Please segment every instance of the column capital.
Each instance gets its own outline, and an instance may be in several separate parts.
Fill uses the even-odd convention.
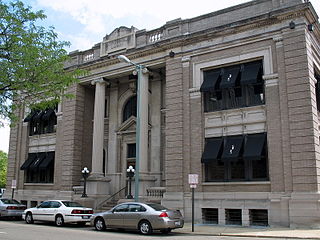
[[[102,77],[100,78],[98,78],[91,81],[92,86],[93,85],[96,85],[96,83],[102,83],[103,85],[103,83],[107,85],[107,86],[111,83],[108,81],[104,79],[106,78]]]

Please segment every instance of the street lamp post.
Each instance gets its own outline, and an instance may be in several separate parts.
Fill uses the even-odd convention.
[[[86,181],[88,177],[90,172],[87,167],[83,167],[85,168],[82,170],[82,175],[84,179],[84,186],[83,193],[81,197],[87,197],[86,190]]]
[[[139,192],[140,164],[142,157],[146,158],[147,152],[145,149],[148,145],[147,141],[148,137],[148,124],[147,120],[148,116],[148,80],[143,82],[143,74],[148,72],[148,70],[145,66],[138,64],[133,63],[130,59],[123,55],[118,55],[118,59],[131,65],[135,66],[138,75],[137,100],[137,114],[136,137],[136,153],[135,176],[135,193],[134,197],[136,202],[140,201],[139,200]],[[147,159],[142,159],[145,160]]]
[[[127,170],[127,176],[129,179],[128,188],[128,192],[127,199],[132,199],[133,197],[131,193],[131,187],[132,177],[133,177],[135,173],[135,169],[131,166],[129,166]]]

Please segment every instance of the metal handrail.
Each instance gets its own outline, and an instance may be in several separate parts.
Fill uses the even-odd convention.
[[[113,198],[118,194],[125,189],[127,189],[127,186],[124,187],[109,197],[108,198],[97,205],[97,209],[103,205],[103,204],[107,202],[111,199]]]

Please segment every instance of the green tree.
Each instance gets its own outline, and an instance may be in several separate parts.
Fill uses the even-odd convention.
[[[7,168],[7,157],[8,159],[7,153],[4,152],[0,150],[0,188],[4,188],[6,185]]]
[[[68,55],[64,48],[70,45],[67,41],[59,41],[53,27],[46,28],[38,25],[40,21],[47,18],[43,11],[39,11],[33,12],[31,8],[19,0],[7,3],[2,0],[0,0],[0,118],[9,118],[13,119],[15,110],[23,104],[31,108],[37,107],[44,108],[52,106],[58,102],[62,96],[67,96],[66,89],[77,81],[77,76],[84,73],[78,70],[68,71],[64,71],[64,64],[68,59]]]

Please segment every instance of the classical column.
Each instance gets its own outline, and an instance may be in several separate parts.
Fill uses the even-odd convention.
[[[92,165],[91,176],[103,176],[103,152],[104,130],[104,122],[105,100],[105,92],[106,82],[101,78],[91,82],[92,85],[95,85],[95,91],[94,114],[93,138],[92,159]]]

